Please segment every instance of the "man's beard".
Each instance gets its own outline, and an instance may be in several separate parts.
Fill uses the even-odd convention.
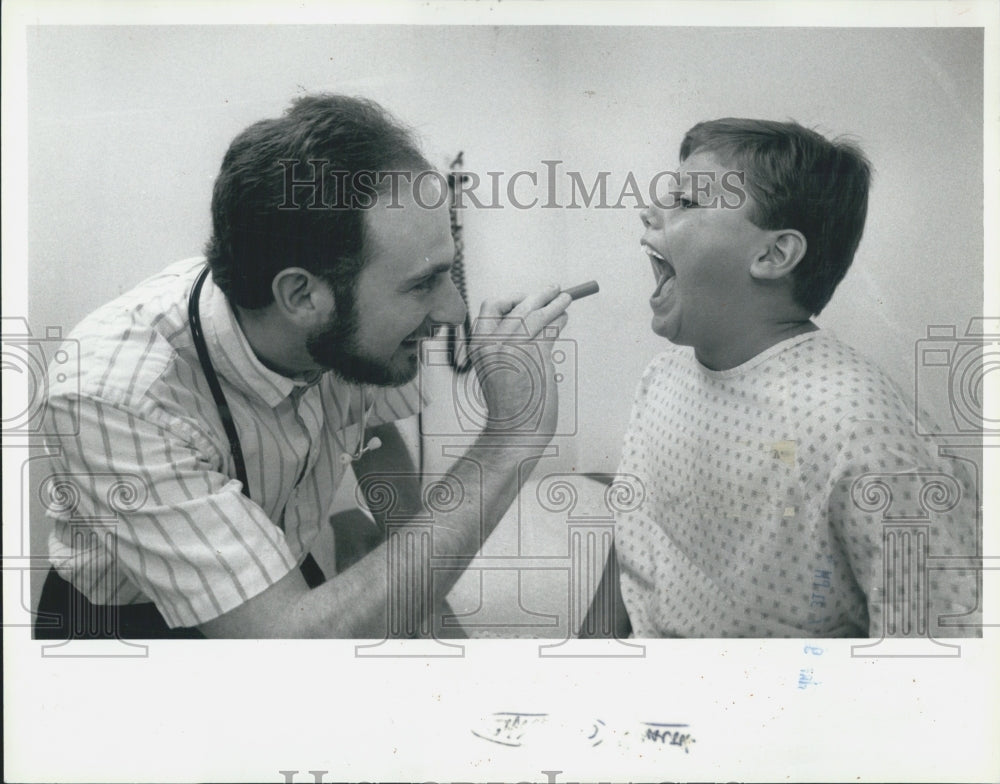
[[[366,355],[357,340],[358,324],[357,314],[353,297],[349,292],[338,292],[336,299],[337,307],[327,324],[307,339],[306,348],[315,362],[348,382],[381,386],[400,386],[412,380],[417,374],[417,363],[409,363],[404,367],[398,367]]]

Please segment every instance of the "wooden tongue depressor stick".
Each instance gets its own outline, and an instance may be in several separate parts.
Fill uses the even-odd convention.
[[[568,293],[574,301],[597,293],[599,292],[599,286],[596,281],[593,280],[571,287],[564,289],[562,293]]]

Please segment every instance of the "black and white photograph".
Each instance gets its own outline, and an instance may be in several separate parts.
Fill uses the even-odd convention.
[[[3,530],[5,781],[829,781],[993,781],[1000,775],[996,499],[1000,309],[998,270],[998,5],[987,2],[689,2],[85,3],[19,2],[3,5]]]

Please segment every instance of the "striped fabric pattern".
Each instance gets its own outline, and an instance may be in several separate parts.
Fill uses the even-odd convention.
[[[209,353],[234,416],[245,459],[251,500],[242,495],[223,426],[197,357],[188,323],[187,297],[204,260],[197,258],[175,263],[87,317],[67,338],[79,342],[80,372],[50,379],[45,428],[51,435],[55,501],[46,504],[55,525],[49,541],[49,558],[60,574],[96,604],[154,603],[171,626],[194,626],[221,615],[269,587],[301,563],[323,525],[346,467],[338,458],[358,445],[362,390],[326,372],[295,381],[269,370],[257,360],[224,296],[209,277],[201,294],[200,307]],[[421,404],[415,383],[397,388],[365,388],[369,426],[416,415]]]

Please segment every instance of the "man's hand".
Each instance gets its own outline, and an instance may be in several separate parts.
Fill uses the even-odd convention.
[[[499,435],[512,432],[550,437],[555,433],[558,419],[558,400],[551,352],[552,344],[568,320],[566,309],[572,300],[569,294],[560,294],[559,287],[551,286],[531,296],[517,295],[511,298],[484,302],[472,331],[470,355],[474,364],[489,414],[485,433]]]

